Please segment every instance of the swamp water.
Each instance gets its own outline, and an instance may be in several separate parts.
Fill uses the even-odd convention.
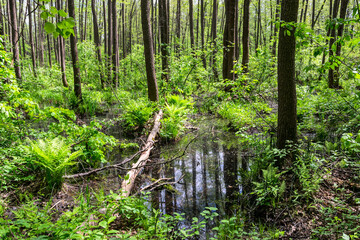
[[[155,190],[147,197],[153,208],[161,210],[162,213],[171,215],[175,213],[183,213],[186,220],[180,224],[179,228],[190,228],[193,217],[203,218],[200,213],[207,207],[213,207],[217,208],[217,213],[221,216],[237,214],[233,207],[233,203],[237,204],[241,202],[240,197],[240,193],[250,193],[249,184],[244,184],[242,177],[249,169],[249,163],[247,153],[241,150],[238,137],[232,132],[226,131],[227,121],[215,118],[205,117],[200,117],[192,124],[199,129],[185,134],[180,141],[161,144],[156,144],[149,161],[151,161],[138,177],[137,182],[138,189],[152,184],[156,179],[166,178],[168,182],[179,182],[169,187],[165,187],[160,190]],[[116,170],[112,170],[103,185],[104,189],[113,190],[120,189],[121,185],[121,180],[118,176],[126,173]],[[126,154],[120,154],[116,148],[108,158],[115,159],[117,163],[123,161]],[[208,229],[201,229],[202,240],[211,234]],[[122,134],[108,132],[118,137]],[[207,228],[211,229],[211,225],[207,224]],[[162,162],[168,162],[164,164],[158,164]]]

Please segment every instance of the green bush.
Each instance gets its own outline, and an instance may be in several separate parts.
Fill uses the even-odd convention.
[[[141,131],[154,112],[154,108],[152,104],[147,100],[141,99],[137,99],[139,100],[134,100],[130,101],[126,107],[124,112],[121,118],[124,122],[124,126],[127,132],[135,131]]]

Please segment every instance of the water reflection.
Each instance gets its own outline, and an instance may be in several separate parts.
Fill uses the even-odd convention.
[[[160,160],[166,160],[178,155],[182,152],[189,141],[196,137],[196,139],[189,147],[185,156],[174,161],[160,169],[161,175],[155,175],[156,168],[152,170],[151,176],[156,179],[161,178],[173,178],[176,180],[183,176],[183,180],[174,186],[176,193],[164,189],[158,192],[152,194],[153,202],[159,201],[161,211],[170,214],[174,212],[185,213],[185,216],[190,219],[195,216],[199,218],[199,215],[207,206],[216,207],[221,215],[235,213],[235,206],[238,206],[239,195],[242,188],[238,185],[241,178],[238,169],[239,162],[241,166],[247,168],[248,164],[243,162],[248,159],[239,158],[239,151],[240,147],[237,139],[233,133],[227,133],[223,128],[224,122],[217,120],[212,120],[206,119],[201,121],[200,130],[194,133],[188,135],[178,143],[161,147],[161,153]]]

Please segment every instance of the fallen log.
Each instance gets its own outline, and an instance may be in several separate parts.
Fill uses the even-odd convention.
[[[145,165],[149,158],[151,150],[154,144],[156,136],[159,133],[160,129],[161,122],[160,121],[163,115],[163,113],[161,109],[158,114],[155,117],[154,126],[147,139],[145,146],[143,147],[143,151],[138,160],[135,164],[133,164],[132,168],[126,175],[122,183],[122,196],[128,197],[130,195],[131,191],[134,186],[134,183],[137,176],[141,171]]]

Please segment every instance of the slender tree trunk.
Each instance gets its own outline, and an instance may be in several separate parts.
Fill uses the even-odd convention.
[[[330,29],[331,29],[330,32],[329,51],[329,58],[330,64],[332,64],[334,60],[334,52],[332,48],[332,47],[336,40],[336,27],[334,22],[332,22]],[[335,82],[334,75],[334,69],[330,68],[328,74],[328,84],[329,88],[336,88],[338,87]],[[340,0],[334,0],[334,5],[332,11],[332,20],[336,20],[334,19],[337,18],[340,2]]]
[[[225,9],[226,21],[225,25],[223,43],[224,43],[223,66],[223,81],[231,83],[234,79],[234,70],[233,72],[235,57],[235,26],[236,26],[235,22],[235,18],[236,12],[235,14],[236,6],[236,1],[230,0],[225,0]],[[229,91],[233,88],[229,85],[225,87],[225,91]]]
[[[246,73],[248,72],[249,56],[249,45],[250,25],[250,6],[251,0],[244,0],[244,4],[243,27],[243,32],[242,41],[243,49],[242,62],[243,72]]]
[[[105,0],[103,0],[103,15],[104,31],[104,47],[105,61],[106,63],[106,57],[108,47],[107,49],[108,40],[107,29],[106,13]]]
[[[175,46],[175,50],[178,56],[179,56],[180,51],[181,27],[181,0],[177,0],[177,4],[176,19],[176,34],[175,32],[176,37]]]
[[[52,58],[51,53],[52,51],[50,38],[48,33],[47,35],[47,39],[48,51],[49,67],[52,68]]]
[[[61,36],[59,36],[58,39],[58,46],[59,52],[58,50],[59,57],[58,55],[62,74],[62,82],[64,87],[69,87],[66,76],[66,70],[65,51],[65,45],[64,38]],[[61,0],[56,0],[57,8],[60,9],[61,9]],[[57,21],[60,21],[60,17],[57,17]]]
[[[278,28],[276,24],[275,23],[274,30],[274,40],[272,50],[272,55],[275,56],[276,56],[277,43],[278,35]],[[280,0],[276,0],[275,18],[275,21],[278,21],[279,20],[280,12]]]
[[[35,52],[33,39],[33,35],[32,20],[31,5],[30,0],[27,0],[28,14],[29,20],[29,41],[31,49],[31,56],[33,69],[33,73],[35,77],[37,77],[36,70],[36,65]]]
[[[111,0],[108,0],[108,46],[107,53],[108,59],[107,63],[108,67],[108,82],[110,85],[110,81],[112,80],[113,71],[112,73],[112,57],[113,39],[113,31],[112,12],[112,4]]]
[[[88,7],[88,0],[86,0],[85,9],[85,20],[83,30],[83,39],[81,40],[85,41],[86,40],[87,32],[87,23]]]
[[[102,65],[101,50],[101,46],[99,32],[98,21],[96,13],[96,9],[95,0],[91,0],[91,4],[93,19],[94,37],[95,47],[96,45],[96,52],[98,61],[100,76],[101,88],[104,89],[104,81],[103,79],[104,77]]]
[[[81,103],[82,99],[81,82],[80,73],[80,69],[78,65],[79,63],[78,57],[77,40],[77,34],[76,25],[74,28],[74,32],[75,34],[70,36],[71,53],[72,57],[72,61],[74,76],[74,89],[75,95]],[[68,6],[69,16],[75,19],[75,9],[74,0],[68,0]]]
[[[3,19],[3,14],[2,3],[0,0],[0,35],[3,36],[5,35],[5,29]],[[1,43],[5,50],[6,52],[6,47],[5,40],[4,38],[2,42],[1,40]]]
[[[154,53],[152,36],[152,32],[150,18],[150,0],[141,0],[141,11],[142,25],[143,35],[144,47],[144,51],[146,66],[147,79],[148,91],[148,96],[151,101],[158,101],[159,99],[157,83],[155,70]]]
[[[195,44],[194,33],[194,28],[193,11],[193,0],[189,0],[189,17],[190,37],[191,47],[194,51]]]
[[[216,65],[217,46],[216,39],[217,41],[217,27],[218,9],[218,4],[217,0],[213,0],[213,4],[212,23],[211,28],[212,44],[213,52],[211,58],[212,72],[213,70],[215,80],[217,81],[219,80],[219,76]]]
[[[113,69],[112,67],[113,75],[113,84],[116,89],[118,82],[118,78],[119,60],[119,55],[118,40],[118,36],[117,29],[118,31],[117,24],[117,15],[116,4],[116,0],[112,0],[112,30],[113,42],[112,57],[112,61]]]
[[[341,2],[340,13],[340,17],[341,19],[345,19],[346,17],[347,5],[348,7],[349,0],[342,0]],[[335,67],[334,76],[334,85],[336,88],[340,88],[339,80],[340,76],[340,70],[339,72],[340,64],[339,64]],[[340,25],[338,28],[338,32],[337,37],[338,39],[342,37],[343,36],[344,28],[344,24],[340,24]],[[341,55],[341,50],[342,46],[341,43],[337,43],[336,48],[336,57],[340,57]]]
[[[204,0],[200,0],[200,4],[201,18],[200,20],[201,24],[201,47],[203,52],[202,53],[202,60],[204,68],[206,69],[206,58],[204,53],[205,49],[205,35],[204,37],[205,31],[205,13],[204,4]]]
[[[297,138],[297,102],[295,78],[295,56],[296,44],[295,27],[291,31],[285,27],[280,27],[278,54],[278,118],[277,141],[277,147],[284,150],[287,146],[287,140],[296,144]],[[288,23],[297,23],[299,0],[283,0],[281,3],[281,21]],[[289,154],[288,159],[291,163],[293,156]],[[283,167],[283,162],[279,161],[279,166]],[[287,35],[285,31],[290,31],[290,35]]]
[[[169,27],[168,16],[169,12],[168,11],[167,0],[159,0],[159,21],[160,37],[161,43],[160,47],[161,49],[162,69],[162,79],[166,81],[169,81],[169,48],[168,50],[169,42]]]
[[[125,35],[126,37],[125,28],[125,5],[123,2],[122,7],[122,40],[123,52],[123,56],[124,60],[126,56],[126,48]]]
[[[16,77],[19,82],[23,81],[22,80],[21,72],[20,67],[19,51],[18,42],[19,38],[18,36],[18,32],[16,6],[16,0],[9,0],[10,15],[12,27],[12,35],[13,53],[13,57],[15,72]]]

